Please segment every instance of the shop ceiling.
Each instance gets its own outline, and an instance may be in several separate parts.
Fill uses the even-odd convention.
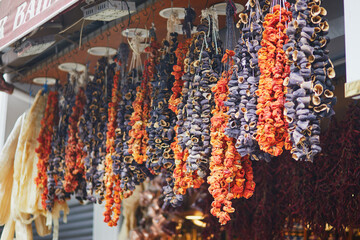
[[[130,0],[136,4],[136,11],[130,16],[125,16],[119,19],[109,22],[84,20],[81,8],[88,4],[83,0],[68,10],[43,25],[25,37],[28,39],[53,35],[56,42],[46,50],[36,56],[20,57],[14,56],[5,58],[0,67],[0,71],[4,72],[11,73],[11,80],[18,87],[26,91],[33,78],[46,76],[55,78],[64,82],[67,77],[66,73],[58,70],[58,65],[65,62],[75,62],[89,65],[90,74],[94,71],[98,57],[92,56],[87,53],[88,48],[99,46],[105,46],[117,49],[120,43],[127,40],[121,34],[122,30],[129,28],[150,28],[153,21],[159,41],[166,36],[167,31],[166,24],[166,19],[162,18],[159,13],[162,9],[170,7],[187,7],[189,3],[195,10],[198,16],[201,14],[201,10],[214,4],[224,2],[224,0],[172,0]],[[343,1],[339,0],[328,0],[323,2],[324,7],[328,10],[328,18],[331,29],[329,34],[331,41],[329,48],[331,57],[337,66],[342,66],[339,74],[344,74],[343,67],[345,61]],[[0,53],[3,56],[9,56],[14,47],[20,44],[22,40],[20,40]],[[225,24],[225,16],[219,16],[220,29],[224,28]],[[247,0],[234,0],[235,3],[246,4]],[[196,18],[195,25],[199,24],[199,16]],[[81,38],[81,47],[79,47],[80,43]]]

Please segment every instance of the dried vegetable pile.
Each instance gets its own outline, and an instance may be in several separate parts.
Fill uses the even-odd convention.
[[[329,26],[324,18],[326,11],[317,0],[298,0],[293,6],[284,0],[280,1],[250,0],[237,25],[240,31],[240,37],[234,49],[223,50],[218,31],[218,20],[216,12],[212,9],[203,10],[197,32],[184,42],[178,43],[178,33],[169,33],[169,40],[164,40],[161,48],[153,34],[149,45],[145,50],[147,57],[143,69],[138,66],[128,70],[126,66],[130,50],[126,43],[122,43],[114,64],[106,58],[99,59],[94,78],[82,86],[76,86],[76,76],[72,76],[60,92],[50,92],[42,128],[39,138],[40,145],[37,151],[39,156],[37,184],[43,191],[42,206],[51,211],[56,201],[68,199],[73,193],[80,201],[87,200],[96,203],[105,202],[104,220],[110,226],[117,226],[122,200],[132,195],[136,186],[155,175],[160,175],[164,179],[163,194],[164,208],[170,204],[175,207],[180,206],[189,188],[199,189],[206,181],[213,199],[210,212],[223,226],[231,220],[230,213],[239,219],[234,199],[249,198],[255,194],[259,207],[252,208],[261,223],[261,208],[268,202],[255,192],[255,180],[259,180],[260,186],[270,192],[272,187],[266,185],[261,177],[254,177],[254,173],[265,174],[271,171],[265,167],[253,171],[251,160],[261,160],[269,162],[272,157],[278,157],[286,150],[290,150],[292,159],[310,161],[321,151],[320,136],[320,118],[331,116],[334,112],[332,108],[336,101],[332,79],[336,76],[326,48]],[[192,26],[194,14],[189,7],[186,12],[187,25]],[[232,0],[226,9],[233,15]],[[236,41],[228,40],[229,48]],[[256,166],[269,165],[261,161]],[[286,202],[286,197],[279,200]]]

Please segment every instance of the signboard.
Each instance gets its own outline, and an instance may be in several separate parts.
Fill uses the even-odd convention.
[[[71,6],[80,0],[0,0],[0,51],[14,42],[32,31]]]

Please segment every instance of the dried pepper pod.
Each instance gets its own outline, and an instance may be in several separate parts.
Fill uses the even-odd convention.
[[[325,19],[316,24],[314,22],[314,18],[323,18],[322,14],[326,14],[325,10],[321,11],[321,7],[316,1],[306,0],[296,1],[292,8],[294,19],[289,25],[287,31],[289,38],[289,42],[283,47],[288,57],[291,71],[289,78],[285,84],[288,90],[286,97],[287,103],[285,103],[287,120],[289,125],[289,132],[293,143],[292,156],[295,160],[300,160],[313,161],[314,156],[321,151],[320,142],[320,117],[334,114],[332,107],[336,101],[333,92],[334,88],[329,77],[335,77],[333,67],[324,49],[327,41],[325,36],[328,31],[328,24]],[[323,25],[327,25],[324,29]]]
[[[130,124],[132,128],[129,133],[131,139],[128,141],[130,153],[133,155],[135,161],[139,164],[146,162],[147,158],[146,152],[148,144],[148,138],[147,133],[145,128],[150,118],[150,106],[151,102],[150,98],[151,90],[151,86],[150,81],[154,80],[155,74],[155,67],[158,63],[157,56],[159,47],[157,43],[153,37],[150,44],[145,50],[149,54],[149,58],[145,62],[145,67],[142,81],[140,86],[137,87],[137,93],[136,98],[133,104],[134,111],[132,114]]]
[[[48,172],[49,159],[51,152],[51,146],[53,131],[53,127],[58,124],[59,119],[58,102],[58,92],[54,91],[50,91],[48,97],[45,113],[41,122],[41,128],[38,139],[39,145],[36,149],[37,154],[39,159],[37,164],[38,172],[37,176],[35,178],[35,182],[37,186],[43,190],[41,197],[41,205],[45,210],[47,206],[48,192],[47,184],[48,184],[47,170]]]
[[[286,33],[286,29],[287,22],[291,20],[292,14],[287,10],[289,3],[285,3],[286,8],[277,5],[272,8],[273,13],[269,13],[265,16],[263,38],[261,42],[262,47],[258,52],[258,62],[261,74],[259,82],[259,89],[255,91],[258,97],[257,109],[256,114],[258,115],[257,132],[256,138],[259,144],[261,150],[274,156],[278,156],[283,153],[283,148],[291,150],[291,141],[287,130],[288,126],[284,112],[286,88],[283,84],[285,79],[289,76],[290,68],[287,64],[287,58],[283,46],[288,40]]]
[[[83,114],[86,101],[86,97],[83,88],[80,88],[76,96],[75,103],[72,109],[72,113],[69,117],[69,126],[67,132],[68,137],[66,146],[65,151],[65,171],[63,182],[64,189],[66,193],[71,193],[75,192],[77,198],[80,200],[86,199],[86,185],[84,175],[85,174],[84,167],[84,159],[86,155],[83,149],[83,143],[79,137],[78,132],[78,122],[80,118]]]
[[[79,135],[84,145],[84,150],[87,155],[85,159],[85,175],[88,200],[95,202],[97,201],[96,194],[99,196],[98,199],[100,203],[103,199],[105,185],[102,180],[105,170],[104,163],[105,159],[106,149],[104,145],[106,136],[103,132],[106,131],[107,113],[106,88],[105,83],[107,61],[107,58],[100,58],[98,62],[94,78],[88,82],[85,92],[87,101],[85,106],[84,113],[79,122]]]
[[[258,97],[255,92],[258,88],[260,76],[260,71],[258,63],[258,52],[261,47],[260,43],[262,39],[262,34],[263,30],[262,23],[262,15],[264,14],[260,4],[255,1],[248,5],[246,11],[239,15],[240,19],[237,25],[241,30],[241,35],[236,46],[234,58],[235,62],[234,70],[230,78],[228,85],[230,89],[229,93],[229,97],[225,104],[229,109],[227,113],[230,117],[225,132],[228,136],[237,139],[236,147],[239,153],[242,157],[249,155],[252,160],[257,160],[261,159],[266,161],[270,161],[270,155],[260,151],[256,138],[258,117],[256,114],[256,109]]]

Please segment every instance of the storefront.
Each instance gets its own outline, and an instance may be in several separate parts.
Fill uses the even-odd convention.
[[[1,0],[0,6],[0,32],[1,70],[4,79],[0,80],[0,159],[0,222],[3,227],[0,239],[41,239],[356,239],[360,238],[360,167],[360,105],[356,102],[358,73],[354,71],[356,30],[355,1],[343,1],[291,0],[209,0],[205,1],[155,0],[15,1]],[[345,62],[345,28],[347,58],[352,59],[351,69]]]

